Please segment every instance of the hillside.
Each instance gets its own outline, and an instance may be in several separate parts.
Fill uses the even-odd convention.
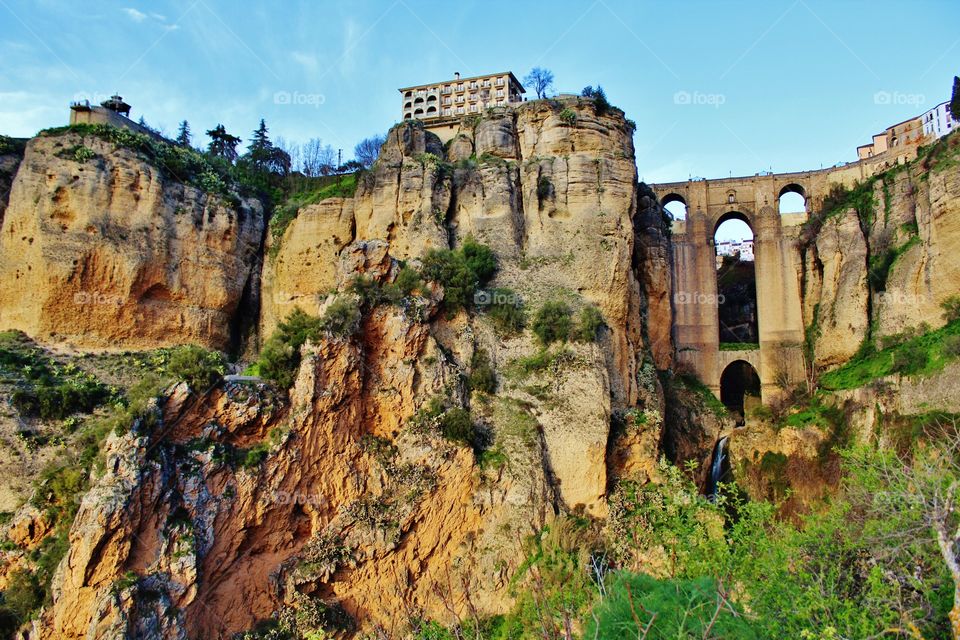
[[[865,637],[908,622],[930,637],[947,637],[954,587],[923,509],[901,509],[917,486],[956,479],[956,467],[935,446],[955,439],[960,360],[960,278],[954,277],[960,201],[960,136],[950,136],[912,162],[833,196],[806,221],[799,242],[808,381],[752,412],[742,430],[704,384],[674,367],[670,223],[652,191],[637,180],[631,120],[599,99],[536,100],[465,119],[448,145],[415,120],[393,126],[372,169],[334,179],[273,181],[273,199],[197,152],[104,129],[53,129],[0,155],[0,180],[11,184],[8,202],[0,203],[0,393],[8,401],[0,425],[4,461],[0,501],[6,520],[0,575],[3,629],[23,627],[30,638],[524,638],[621,637],[655,628],[649,637]],[[914,457],[924,477],[878,476],[878,463],[900,464],[891,452]],[[715,452],[725,485],[711,501],[703,497]],[[883,534],[923,529],[902,547],[878,545]]]

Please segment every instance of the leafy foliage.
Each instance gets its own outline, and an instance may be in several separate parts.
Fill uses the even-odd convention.
[[[573,324],[571,309],[567,304],[559,301],[547,301],[536,311],[531,328],[541,344],[545,346],[557,341],[567,341]]]
[[[185,381],[192,391],[199,393],[206,391],[226,373],[226,361],[223,355],[216,351],[207,350],[195,345],[184,345],[173,349],[167,367],[167,371],[173,378]]]
[[[495,392],[497,387],[497,378],[490,361],[489,355],[485,349],[477,348],[474,352],[472,357],[470,374],[468,380],[469,388],[474,391],[478,391],[482,393],[491,394]]]
[[[496,256],[489,248],[468,237],[459,250],[432,249],[426,253],[421,270],[421,275],[425,280],[440,283],[444,289],[443,304],[448,313],[452,314],[473,304],[474,295],[479,288],[492,278],[497,269]]]
[[[0,333],[0,375],[16,384],[10,400],[22,415],[39,417],[44,420],[60,420],[77,413],[88,413],[114,397],[113,391],[94,377],[72,364],[63,366],[48,357],[22,334],[17,332]]]
[[[300,349],[306,341],[318,339],[323,329],[320,319],[309,315],[297,307],[281,322],[262,348],[256,367],[261,376],[274,381],[282,390],[292,387],[300,362]]]

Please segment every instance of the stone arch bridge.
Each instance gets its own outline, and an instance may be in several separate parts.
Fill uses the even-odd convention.
[[[723,371],[733,363],[740,361],[749,363],[759,376],[762,400],[765,404],[778,394],[782,382],[797,383],[804,379],[805,370],[803,354],[804,332],[801,297],[802,262],[797,245],[800,228],[812,210],[818,210],[834,182],[849,186],[863,178],[861,167],[855,163],[825,170],[709,180],[703,179],[651,185],[660,203],[682,202],[687,210],[685,220],[675,220],[672,227],[673,333],[677,365],[693,371],[719,398]],[[738,219],[748,224],[754,235],[754,247],[759,347],[751,345],[743,349],[720,349],[720,336],[715,233],[720,224],[730,219]],[[780,213],[780,197],[787,193],[797,193],[804,198],[804,212]]]

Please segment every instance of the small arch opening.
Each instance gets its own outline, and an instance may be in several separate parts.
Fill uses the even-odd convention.
[[[783,187],[779,194],[778,203],[779,213],[802,213],[806,211],[806,198],[804,188],[797,184],[790,184]]]
[[[404,104],[404,108],[407,109],[408,109],[412,107],[412,103],[409,101],[408,101]]]
[[[717,276],[717,296],[716,300],[718,312],[719,340],[721,344],[758,344],[759,340],[754,252],[754,235],[748,219],[743,213],[733,211],[726,214],[718,221],[714,234],[714,242]]]
[[[417,105],[424,103],[424,98],[422,97],[418,97],[414,100],[414,104],[418,104]]]
[[[734,417],[738,426],[743,426],[745,422],[745,417],[748,412],[761,404],[761,384],[759,376],[751,364],[743,360],[736,360],[728,365],[721,374],[720,383],[720,399]]]
[[[669,194],[662,199],[661,203],[664,208],[671,216],[675,220],[685,220],[687,216],[687,205],[683,197],[678,194]]]

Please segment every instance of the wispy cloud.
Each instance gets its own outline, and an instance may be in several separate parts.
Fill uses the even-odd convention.
[[[318,69],[319,62],[315,54],[301,52],[295,51],[290,54],[293,61],[303,67],[308,72],[314,72]]]
[[[165,30],[170,31],[176,30],[180,28],[178,24],[171,24],[167,22],[167,17],[162,14],[152,12],[148,14],[131,7],[126,7],[121,10],[130,19],[138,24],[147,21],[160,27]]]
[[[128,17],[134,21],[139,23],[144,21],[148,17],[146,13],[141,12],[134,8],[127,7],[122,9],[122,10]]]

